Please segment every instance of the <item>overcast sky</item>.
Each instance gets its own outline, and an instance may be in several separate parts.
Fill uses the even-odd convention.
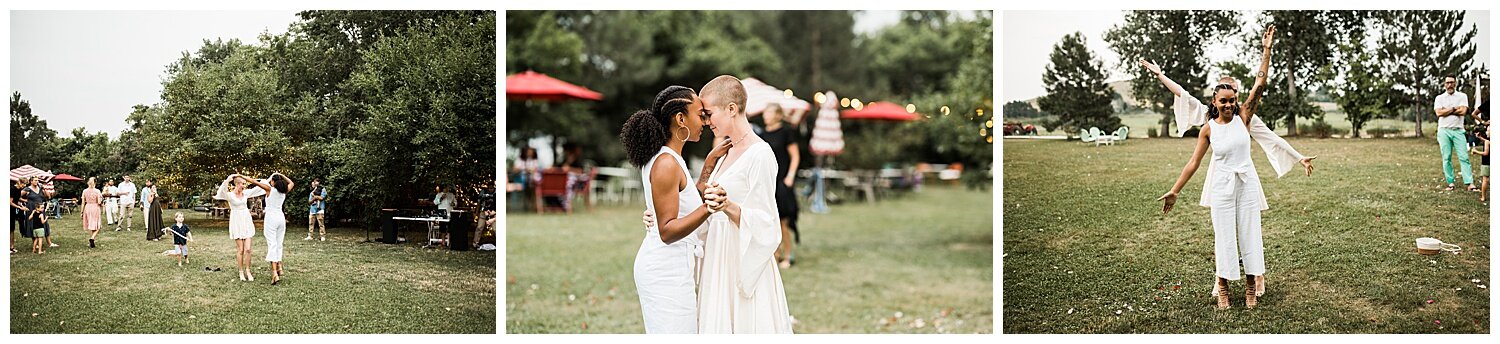
[[[1119,80],[1129,77],[1123,69],[1118,68],[1118,57],[1103,39],[1104,32],[1125,20],[1123,11],[1004,11],[1003,16],[1003,35],[1001,46],[1004,60],[1002,68],[1002,98],[1006,101],[1030,99],[1046,94],[1041,80],[1053,46],[1066,35],[1075,32],[1082,32],[1086,38],[1089,50],[1104,62],[1113,73],[1111,80]],[[1478,32],[1474,40],[1477,44],[1476,60],[1489,62],[1489,11],[1468,11],[1465,21],[1476,25]],[[1237,49],[1225,44],[1218,44],[1210,47],[1206,53],[1213,63],[1234,59],[1239,55]],[[1247,13],[1241,17],[1247,21],[1253,21],[1254,15]]]
[[[184,51],[196,51],[205,39],[237,39],[254,44],[262,32],[281,34],[296,20],[295,11],[11,11],[11,88],[29,102],[33,110],[63,137],[71,136],[72,128],[85,127],[90,133],[104,131],[116,138],[127,126],[125,119],[134,104],[157,104],[166,66],[180,57]]]

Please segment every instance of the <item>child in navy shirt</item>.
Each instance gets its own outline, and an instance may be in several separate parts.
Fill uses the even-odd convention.
[[[184,223],[184,215],[180,212],[176,212],[175,217],[176,223],[167,229],[173,234],[173,241],[178,253],[178,264],[180,268],[184,262],[191,264],[188,253],[187,243],[193,240],[190,232],[190,228]]]

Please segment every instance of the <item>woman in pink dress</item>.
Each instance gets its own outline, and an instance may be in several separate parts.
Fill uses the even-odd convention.
[[[95,187],[95,177],[90,177],[87,181],[88,188],[83,191],[81,198],[83,203],[82,220],[84,228],[89,232],[89,248],[95,248],[95,239],[101,227],[101,216],[102,194],[100,190]]]

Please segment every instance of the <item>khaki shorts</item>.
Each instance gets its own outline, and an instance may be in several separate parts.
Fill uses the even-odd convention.
[[[1483,177],[1487,177],[1490,175],[1489,172],[1489,165],[1481,165],[1480,167],[1480,171],[1478,175],[1478,176]]]

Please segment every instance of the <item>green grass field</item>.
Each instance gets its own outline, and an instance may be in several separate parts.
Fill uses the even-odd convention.
[[[802,244],[796,249],[797,265],[781,272],[796,333],[993,333],[993,194],[988,191],[970,191],[957,187],[929,185],[919,193],[874,204],[856,203],[833,206],[831,214],[810,214],[804,209],[801,219]],[[633,261],[644,235],[640,220],[643,205],[635,204],[598,208],[593,213],[555,214],[508,213],[507,218],[507,244],[506,331],[510,333],[639,333],[644,331],[633,276]]]
[[[53,241],[59,245],[40,255],[30,253],[30,240],[19,236],[15,244],[21,252],[11,256],[11,333],[496,333],[495,252],[422,249],[413,244],[391,245],[364,242],[364,233],[354,228],[330,228],[328,241],[303,241],[307,227],[293,216],[285,241],[285,281],[273,287],[264,255],[266,248],[259,221],[253,243],[256,282],[240,282],[236,274],[232,241],[227,234],[227,219],[206,217],[201,213],[185,211],[195,240],[188,246],[192,263],[178,268],[175,257],[160,254],[172,248],[170,237],[155,242],[147,241],[138,215],[135,231],[113,231],[111,226],[99,235],[99,248],[90,249],[77,212],[54,220]],[[205,271],[205,267],[219,268],[223,271]]]
[[[1187,185],[1176,209],[1165,217],[1156,198],[1168,190],[1191,153],[1192,140],[1150,139],[1103,147],[1062,141],[1006,140],[1004,144],[1003,295],[1004,333],[1489,333],[1489,282],[1489,211],[1473,191],[1443,191],[1437,144],[1429,139],[1346,140],[1291,139],[1303,154],[1319,156],[1316,173],[1309,179],[1298,172],[1276,179],[1258,146],[1253,152],[1271,209],[1262,213],[1267,263],[1267,292],[1254,311],[1243,308],[1243,282],[1231,283],[1233,309],[1216,312],[1208,292],[1213,283],[1213,239],[1207,208],[1197,206],[1206,166]],[[1463,253],[1426,256],[1415,253],[1414,238],[1433,237],[1465,247]]]

